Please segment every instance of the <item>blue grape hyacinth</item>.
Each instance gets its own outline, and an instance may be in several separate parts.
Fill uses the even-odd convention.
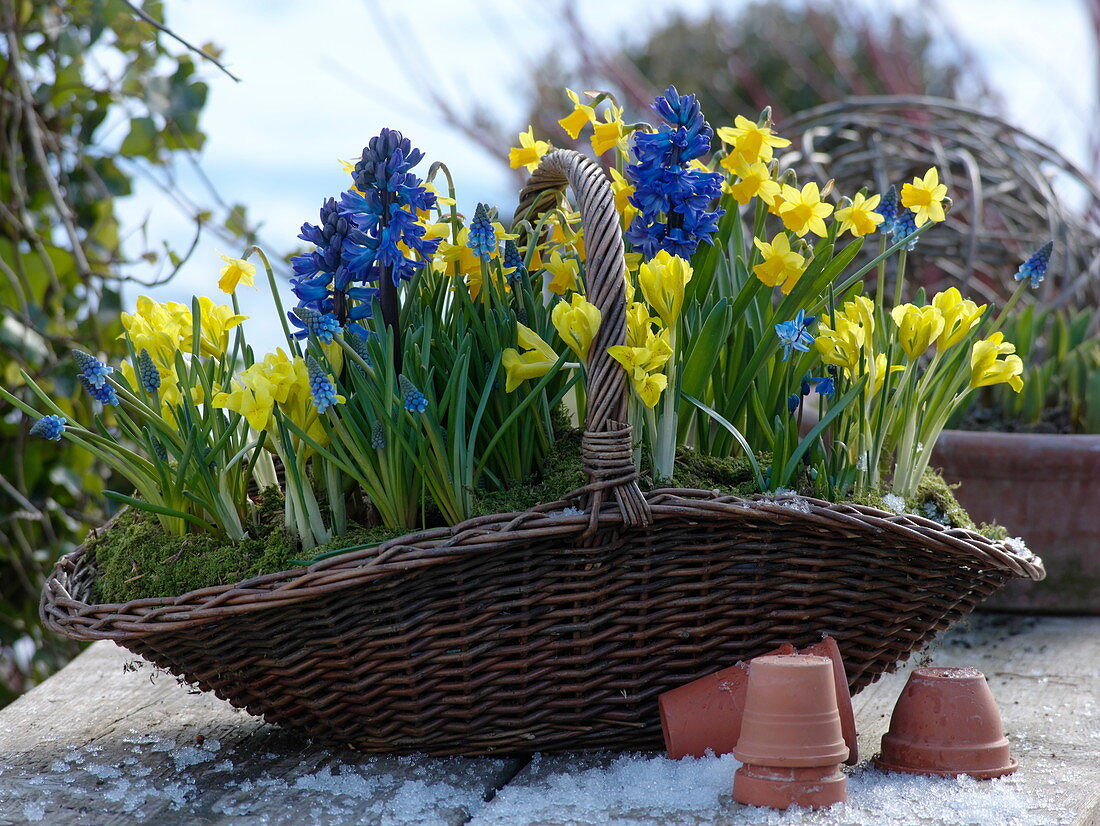
[[[487,205],[479,203],[469,226],[467,245],[482,261],[489,261],[497,250],[497,242],[496,233],[491,222]]]
[[[324,414],[329,408],[342,402],[330,375],[321,366],[312,355],[306,355],[306,363],[311,395],[318,413]]]
[[[639,211],[627,231],[625,238],[649,260],[661,250],[689,259],[701,241],[710,242],[723,211],[709,208],[721,193],[721,174],[692,167],[691,162],[709,151],[713,134],[694,95],[682,96],[671,85],[663,95],[656,98],[652,108],[667,126],[654,132],[634,132],[633,146],[636,162],[627,167],[626,176],[636,190],[629,200]]]
[[[1047,242],[1026,259],[1014,276],[1016,281],[1022,281],[1030,279],[1030,284],[1033,289],[1037,289],[1046,276],[1053,249],[1053,240]]]
[[[410,412],[417,413],[424,413],[429,405],[426,397],[406,376],[402,375],[399,378],[399,387],[404,407]]]
[[[157,392],[161,385],[161,378],[160,373],[148,352],[144,347],[138,355],[136,372],[141,383],[146,393],[153,394]]]
[[[44,438],[52,440],[59,441],[66,429],[67,418],[52,414],[44,416],[32,425],[29,431],[30,435]]]
[[[312,336],[323,344],[331,344],[341,328],[334,313],[323,313],[311,307],[305,306],[300,306],[293,309],[288,315],[291,321],[300,329],[293,334],[296,338],[301,339]]]

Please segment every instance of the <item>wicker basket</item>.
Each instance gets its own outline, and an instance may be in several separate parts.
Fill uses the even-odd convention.
[[[796,497],[738,498],[701,490],[664,489],[642,494],[636,483],[626,411],[625,373],[605,353],[624,337],[623,246],[610,188],[599,166],[572,150],[547,154],[523,192],[517,214],[529,215],[555,204],[568,182],[584,217],[589,299],[604,312],[589,371],[590,400],[582,451],[590,483],[566,500],[518,513],[481,517],[451,528],[421,532],[295,570],[166,598],[107,605],[88,603],[97,571],[82,549],[62,558],[45,586],[40,611],[48,628],[79,640],[109,639],[255,715],[310,737],[371,751],[455,754],[594,748],[661,748],[657,694],[787,641],[803,647],[828,632],[840,643],[853,692],[862,688],[944,630],[1011,577],[1042,578],[1041,561],[968,531],[950,530],[922,518]]]

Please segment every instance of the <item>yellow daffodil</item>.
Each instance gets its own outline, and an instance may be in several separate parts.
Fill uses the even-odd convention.
[[[657,318],[651,317],[648,306],[641,302],[632,302],[628,304],[626,315],[626,330],[627,346],[634,347],[643,346],[651,337],[654,324],[660,322]]]
[[[739,204],[745,205],[754,197],[759,197],[762,201],[770,206],[774,205],[781,188],[779,184],[772,177],[767,165],[761,162],[749,165],[741,163],[736,168],[731,170],[738,178],[737,182],[724,184],[723,189],[734,197]],[[722,167],[730,168],[727,162],[733,160],[737,156],[727,156],[721,163]]]
[[[524,352],[514,348],[507,348],[502,354],[502,363],[506,372],[506,392],[513,392],[524,380],[538,378],[546,374],[556,363],[559,357],[552,347],[531,329],[522,324],[517,324],[517,344]]]
[[[763,283],[771,287],[780,286],[783,294],[789,294],[805,270],[805,257],[791,249],[789,239],[785,233],[780,232],[768,243],[754,237],[754,244],[762,253],[763,261],[753,267],[753,272]]]
[[[963,299],[956,288],[952,287],[947,290],[939,293],[932,298],[932,305],[940,311],[944,318],[944,328],[936,342],[937,349],[942,352],[965,339],[970,331],[978,324],[988,305],[978,305],[970,299]]]
[[[823,238],[828,233],[823,219],[827,217],[833,212],[833,205],[821,201],[819,186],[814,181],[804,185],[801,190],[787,184],[783,185],[781,190],[782,202],[778,207],[779,215],[787,228],[800,236],[810,232]]]
[[[609,171],[611,178],[611,187],[615,197],[616,210],[623,219],[626,224],[630,223],[639,210],[630,203],[630,197],[634,195],[635,189],[616,168],[611,167]]]
[[[550,150],[549,142],[535,140],[533,134],[533,127],[529,125],[528,129],[524,132],[519,133],[520,146],[511,148],[509,154],[509,163],[511,168],[515,169],[524,166],[528,172],[534,172],[543,156]]]
[[[241,282],[246,286],[254,286],[256,268],[253,263],[240,259],[233,258],[219,253],[225,264],[221,271],[218,286],[224,293],[233,294]]]
[[[912,183],[903,185],[901,192],[901,204],[909,209],[915,214],[915,223],[918,228],[928,221],[940,222],[946,219],[943,203],[948,187],[940,183],[937,169],[933,167],[928,170],[923,178],[915,177]]]
[[[569,302],[559,301],[552,310],[551,319],[560,337],[578,356],[581,360],[586,360],[593,340],[599,328],[603,315],[596,306],[590,303],[581,295],[574,293]]]
[[[762,126],[738,114],[733,127],[722,127],[717,130],[717,135],[722,142],[732,147],[731,155],[739,155],[741,161],[748,164],[771,161],[773,154],[773,148],[782,148],[790,145],[790,141],[779,137],[767,126]]]
[[[639,283],[645,299],[667,326],[673,326],[679,317],[683,302],[686,285],[691,280],[693,273],[690,263],[682,258],[670,255],[667,251],[661,250],[649,261],[642,264],[639,271]]]
[[[577,261],[571,257],[563,259],[559,250],[555,250],[543,264],[543,268],[551,277],[546,286],[549,291],[558,295],[563,295],[570,290],[575,289],[579,266]]]
[[[157,365],[173,365],[177,349],[188,354],[192,341],[193,323],[191,311],[187,306],[176,302],[160,303],[145,295],[137,298],[135,314],[121,313],[121,321],[136,350],[147,349]]]
[[[844,368],[851,376],[859,373],[862,350],[867,340],[868,332],[865,327],[838,313],[834,324],[826,314],[819,321],[815,347],[821,356],[823,362]]]
[[[201,295],[198,299],[201,313],[201,349],[203,355],[218,356],[224,353],[228,346],[228,337],[229,331],[240,324],[249,317],[234,313],[232,307],[225,305],[217,305],[208,297]]]
[[[857,193],[852,199],[850,204],[837,210],[835,216],[836,220],[841,222],[839,234],[849,230],[854,237],[861,237],[875,232],[885,218],[874,210],[880,203],[881,196],[877,194],[868,198],[862,193]]]
[[[217,393],[213,400],[213,407],[228,409],[243,415],[253,429],[259,431],[267,430],[271,422],[275,401],[269,384],[257,376],[252,376],[248,385],[238,377],[234,378],[230,392]]]
[[[462,275],[469,275],[474,272],[480,275],[481,263],[475,252],[468,245],[468,227],[463,227],[459,231],[454,243],[442,240],[437,250],[436,259],[445,265],[453,265],[453,274]]]
[[[620,117],[613,110],[605,114],[605,121],[595,121],[591,143],[594,153],[598,156],[623,144],[628,134]]]
[[[896,306],[891,310],[891,316],[899,329],[898,337],[903,349],[910,360],[915,360],[926,351],[944,330],[944,318],[939,309],[930,305],[919,307],[909,303]]]
[[[990,335],[988,339],[974,342],[971,353],[971,374],[970,387],[974,388],[1006,383],[1016,392],[1020,392],[1023,385],[1022,375],[1023,365],[1021,358],[1015,354],[1015,345],[1004,341],[1003,333],[997,332]],[[1004,355],[1004,361],[997,358]]]
[[[593,106],[581,103],[579,95],[570,89],[566,89],[566,94],[574,105],[573,111],[564,118],[558,121],[561,126],[572,139],[576,140],[586,124],[596,122],[596,114]]]
[[[875,358],[875,368],[869,379],[869,383],[868,392],[871,397],[875,396],[884,385],[884,380],[887,374],[887,362],[885,353],[878,353]],[[890,365],[888,369],[890,373],[902,371],[906,368],[902,365]]]

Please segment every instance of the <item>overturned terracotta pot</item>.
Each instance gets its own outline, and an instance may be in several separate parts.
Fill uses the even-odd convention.
[[[800,649],[797,653],[829,657],[832,663],[835,690],[843,737],[849,751],[848,757],[844,762],[849,765],[855,765],[858,761],[857,733],[849,686],[840,650],[835,639],[826,635],[819,643]]]
[[[835,688],[833,662],[827,657],[799,654],[758,657],[751,662],[740,738],[733,755],[744,764],[735,774],[733,796],[740,803],[783,809],[795,805],[819,809],[846,800],[846,778],[839,771],[839,763],[850,755],[843,738]]]
[[[670,758],[680,759],[687,756],[702,757],[709,751],[716,755],[731,753],[740,735],[748,677],[748,663],[739,663],[661,694],[658,700],[660,717],[666,748]],[[769,654],[789,654],[795,651],[793,645],[783,644]]]
[[[967,775],[979,779],[999,777],[1015,772],[1019,764],[1011,757],[1009,742],[1004,736],[1000,713],[984,675],[974,668],[932,668],[917,668],[911,675],[894,708],[888,733],[882,737],[881,753],[874,758],[875,767],[888,771],[941,776]]]

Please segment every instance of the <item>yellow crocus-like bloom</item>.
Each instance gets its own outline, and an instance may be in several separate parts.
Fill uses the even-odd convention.
[[[533,127],[529,125],[528,129],[524,132],[519,133],[520,146],[511,148],[509,154],[509,163],[511,168],[515,169],[524,166],[528,172],[533,172],[537,167],[541,159],[549,150],[550,146],[548,142],[535,140],[533,134]]]
[[[576,260],[572,258],[562,258],[559,250],[555,250],[548,259],[543,262],[543,269],[552,276],[546,286],[549,291],[558,295],[563,295],[570,290],[575,289],[579,266]]]
[[[805,257],[791,249],[789,239],[785,233],[780,232],[768,243],[754,237],[754,243],[763,255],[763,261],[753,267],[754,274],[765,284],[772,287],[779,286],[784,294],[789,294],[805,270]]]
[[[147,296],[141,295],[137,300],[135,313],[121,313],[121,321],[126,331],[130,336],[136,351],[147,349],[157,365],[170,365],[174,363],[176,350],[189,353],[192,336],[192,315],[188,306],[175,302],[160,303]]]
[[[245,260],[233,258],[219,253],[225,264],[221,271],[218,286],[224,293],[233,294],[241,282],[246,286],[254,286],[256,268],[254,264]]]
[[[823,219],[827,217],[833,212],[833,205],[821,201],[819,187],[814,181],[804,185],[801,190],[787,184],[783,185],[781,191],[782,203],[778,206],[779,215],[787,228],[800,236],[810,232],[822,237],[828,233]]]
[[[561,338],[582,360],[586,360],[593,340],[599,328],[603,315],[596,306],[590,303],[581,295],[574,293],[569,302],[559,301],[554,307],[551,314],[552,321]]]
[[[952,287],[932,297],[932,305],[940,311],[944,318],[944,328],[936,342],[937,349],[942,352],[965,339],[972,328],[978,324],[988,305],[978,305],[970,299],[963,299],[956,288]]]
[[[946,196],[947,186],[940,183],[937,169],[933,167],[928,170],[923,178],[915,177],[912,183],[903,185],[901,192],[901,204],[915,213],[915,223],[918,228],[928,221],[939,222],[946,220],[942,202]]]
[[[203,355],[216,356],[224,354],[228,346],[228,334],[230,330],[240,324],[249,317],[234,313],[232,307],[225,305],[217,305],[208,297],[201,295],[198,299],[201,315],[201,349]]]
[[[469,231],[467,227],[461,227],[454,243],[450,243],[446,240],[441,241],[436,254],[436,259],[447,265],[453,264],[458,275],[469,275],[473,273],[480,274],[481,263],[475,252],[467,244]]]
[[[899,329],[898,337],[903,349],[910,360],[915,360],[926,351],[944,330],[944,318],[939,309],[930,305],[919,307],[912,304],[901,304],[892,309],[891,316]]]
[[[1023,385],[1022,375],[1023,365],[1021,358],[1015,354],[1015,345],[1004,341],[1003,333],[995,332],[987,339],[974,342],[971,353],[971,374],[970,387],[974,388],[1002,383],[1008,383],[1015,392],[1020,392]],[[997,358],[1004,355],[1004,361]]]
[[[861,237],[875,232],[885,218],[874,210],[879,204],[881,196],[877,194],[868,198],[862,193],[857,193],[849,205],[836,210],[835,218],[841,222],[839,234],[849,230],[854,237]]]
[[[640,381],[632,381],[632,385],[645,405],[651,408],[655,407],[659,400],[662,392],[667,388],[668,380],[664,373],[647,374]]]
[[[721,165],[732,172],[740,179],[735,182],[724,184],[723,189],[732,195],[739,204],[745,205],[754,197],[759,197],[762,201],[770,206],[774,205],[781,188],[778,182],[773,179],[767,165],[761,162],[750,164],[740,163],[735,166],[730,161],[736,161],[738,157],[731,155],[722,160]]]
[[[506,392],[513,392],[524,380],[538,378],[546,374],[556,363],[559,357],[552,347],[531,329],[522,324],[517,324],[517,345],[526,352],[521,352],[514,348],[507,348],[502,354],[502,363],[506,372]]]
[[[659,399],[662,391],[667,388],[667,376],[660,372],[673,354],[668,329],[654,335],[651,328],[647,332],[646,338],[639,346],[621,345],[609,347],[608,352],[627,372],[633,387],[645,404],[650,407],[654,407]]]
[[[739,114],[733,127],[722,127],[717,130],[717,135],[722,142],[732,147],[731,155],[738,155],[743,163],[769,162],[773,156],[773,148],[782,148],[790,145],[790,141],[779,137],[767,126],[762,126]]]
[[[628,306],[626,314],[626,328],[627,346],[634,347],[643,346],[652,335],[652,330],[654,323],[659,322],[657,318],[650,316],[649,308],[643,302],[631,302]]]
[[[639,283],[645,299],[667,326],[673,326],[680,315],[686,285],[692,278],[693,270],[689,262],[682,258],[670,255],[667,251],[661,250],[649,261],[642,264],[639,271]]]
[[[625,221],[629,223],[639,211],[629,200],[636,190],[615,167],[609,169],[611,180],[611,187],[615,197],[615,208]]]
[[[884,353],[878,353],[875,358],[875,368],[869,379],[869,392],[872,397],[876,395],[881,390],[884,385],[884,380],[887,374],[887,361]],[[902,365],[889,365],[889,373],[902,371],[906,368]]]
[[[854,375],[859,372],[862,349],[867,340],[868,334],[867,328],[838,312],[834,325],[826,314],[819,322],[815,346],[821,356],[823,362],[844,368],[849,374]]]
[[[245,417],[251,427],[258,431],[267,430],[271,422],[275,401],[270,391],[270,385],[256,377],[248,384],[236,377],[229,392],[218,393],[213,400],[214,407],[232,410]]]
[[[852,322],[864,328],[867,332],[867,340],[870,341],[870,337],[873,333],[875,328],[875,306],[872,300],[865,296],[857,296],[844,304],[839,312]]]
[[[596,114],[593,106],[581,103],[579,95],[570,89],[566,89],[566,94],[574,105],[573,111],[558,122],[571,138],[576,140],[586,124],[596,122]]]

